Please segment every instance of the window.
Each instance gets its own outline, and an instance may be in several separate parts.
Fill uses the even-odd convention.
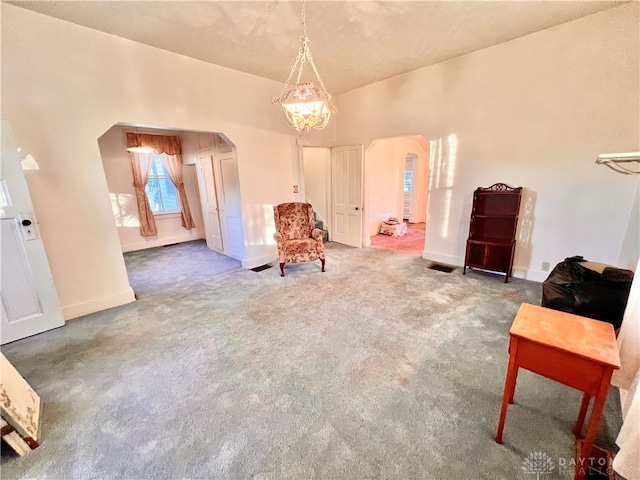
[[[180,213],[180,204],[177,190],[167,173],[162,161],[162,156],[154,153],[154,159],[148,181],[145,191],[149,200],[151,208],[154,214],[169,213]]]
[[[413,171],[411,170],[407,170],[404,174],[404,192],[411,192],[412,178]]]

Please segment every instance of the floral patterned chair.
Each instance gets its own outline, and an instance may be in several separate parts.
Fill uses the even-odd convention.
[[[281,276],[284,276],[284,266],[286,262],[305,262],[320,259],[323,273],[325,269],[325,253],[323,241],[323,231],[315,227],[314,212],[311,204],[299,202],[291,202],[274,206],[274,214],[276,230],[274,237],[277,244]]]

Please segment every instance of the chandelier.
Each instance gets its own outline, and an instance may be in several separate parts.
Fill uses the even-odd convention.
[[[304,5],[304,0],[302,0],[302,20],[303,34],[300,38],[300,46],[297,57],[279,97],[273,97],[273,104],[281,104],[286,120],[298,131],[313,129],[321,130],[328,124],[331,114],[338,111],[331,101],[331,94],[327,92],[313,61],[310,49],[310,42],[307,35]],[[310,82],[301,84],[304,66],[307,61],[312,68],[317,80],[318,86]],[[291,81],[297,70],[297,77],[295,86],[291,85]]]

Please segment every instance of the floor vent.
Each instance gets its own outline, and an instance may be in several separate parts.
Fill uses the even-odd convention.
[[[260,272],[267,269],[271,268],[273,266],[270,264],[267,264],[260,266],[250,269],[255,272]]]
[[[434,270],[442,272],[449,273],[453,272],[455,269],[455,267],[453,267],[441,264],[436,263],[432,263],[428,268]]]

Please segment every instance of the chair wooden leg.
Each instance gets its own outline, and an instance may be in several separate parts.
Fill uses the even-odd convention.
[[[321,259],[321,265],[322,267],[321,271],[324,272],[325,272],[325,259],[323,259],[325,258]]]
[[[283,277],[285,276],[284,271],[284,267],[285,263],[284,262],[280,262],[282,263],[279,263],[280,267],[280,272],[281,270],[280,276]]]

